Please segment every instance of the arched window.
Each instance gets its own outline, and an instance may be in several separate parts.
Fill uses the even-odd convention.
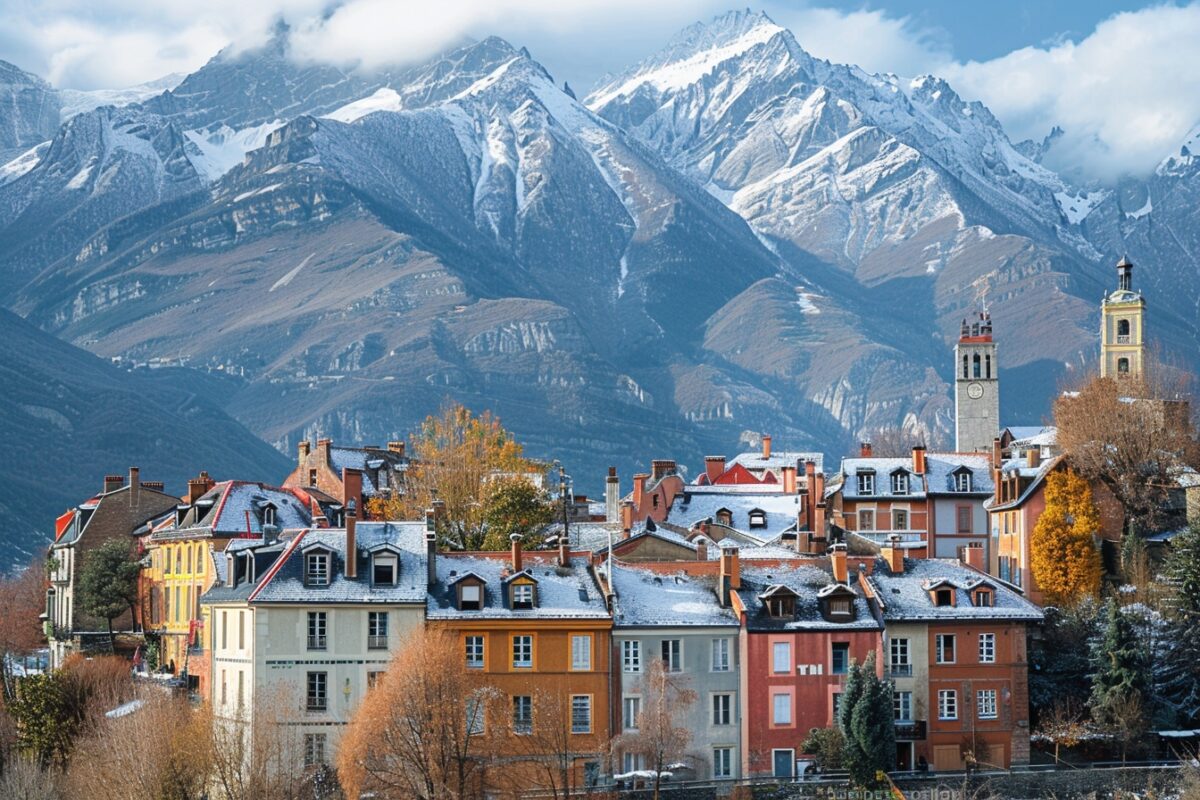
[[[1128,319],[1119,319],[1117,322],[1117,331],[1118,343],[1122,344],[1126,344],[1130,342],[1130,323]]]
[[[192,571],[193,563],[193,554],[191,546],[185,546],[187,554],[186,559],[186,571],[189,575]]]
[[[962,357],[963,377],[964,379],[970,377],[969,372],[969,362],[968,357],[965,353]]]
[[[985,356],[985,377],[989,379],[991,378],[992,366],[990,353]]]
[[[973,366],[973,377],[978,378],[982,377],[982,367],[980,354],[975,353],[972,360]]]
[[[1119,358],[1117,364],[1117,370],[1119,374],[1129,374],[1129,358]]]

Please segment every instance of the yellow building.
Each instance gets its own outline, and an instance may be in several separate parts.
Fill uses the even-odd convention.
[[[1132,290],[1132,275],[1133,265],[1125,256],[1118,264],[1118,288],[1103,298],[1101,320],[1101,376],[1141,375],[1144,364],[1145,335],[1144,330],[1145,303],[1142,293]]]

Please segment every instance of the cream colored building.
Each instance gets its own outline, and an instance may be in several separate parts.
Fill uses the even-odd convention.
[[[1101,312],[1101,376],[1140,375],[1144,367],[1145,337],[1144,323],[1145,315],[1145,301],[1141,293],[1132,289],[1132,275],[1133,265],[1126,256],[1118,264],[1118,288],[1103,298]]]

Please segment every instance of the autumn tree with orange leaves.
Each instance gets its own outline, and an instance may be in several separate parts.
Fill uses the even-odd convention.
[[[457,550],[481,550],[492,544],[486,532],[499,518],[512,528],[509,532],[527,533],[549,521],[549,507],[540,488],[531,493],[513,483],[528,483],[528,477],[542,471],[544,467],[523,455],[523,448],[488,410],[475,417],[465,405],[446,405],[437,416],[429,416],[410,438],[410,452],[413,458],[406,475],[404,492],[368,502],[368,514],[375,519],[423,520],[425,512],[438,502],[437,529],[443,545]],[[503,538],[498,548],[508,547],[507,533]]]
[[[1068,469],[1052,471],[1046,478],[1045,509],[1040,516],[1031,537],[1031,568],[1035,581],[1050,603],[1071,604],[1088,597],[1095,597],[1099,592],[1102,575],[1101,558],[1095,539],[1100,527],[1100,519],[1089,484],[1075,471]]]

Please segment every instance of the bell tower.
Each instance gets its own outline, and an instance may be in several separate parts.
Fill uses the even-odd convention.
[[[1144,364],[1144,326],[1145,302],[1142,293],[1132,290],[1132,277],[1133,265],[1126,256],[1117,264],[1118,288],[1104,297],[1101,308],[1101,355],[1100,372],[1102,376],[1141,375]]]
[[[999,435],[999,389],[997,351],[992,335],[992,326],[989,313],[984,311],[972,322],[963,319],[959,341],[955,348],[955,406],[956,410],[955,429],[955,450],[959,452],[990,452],[994,438]]]

